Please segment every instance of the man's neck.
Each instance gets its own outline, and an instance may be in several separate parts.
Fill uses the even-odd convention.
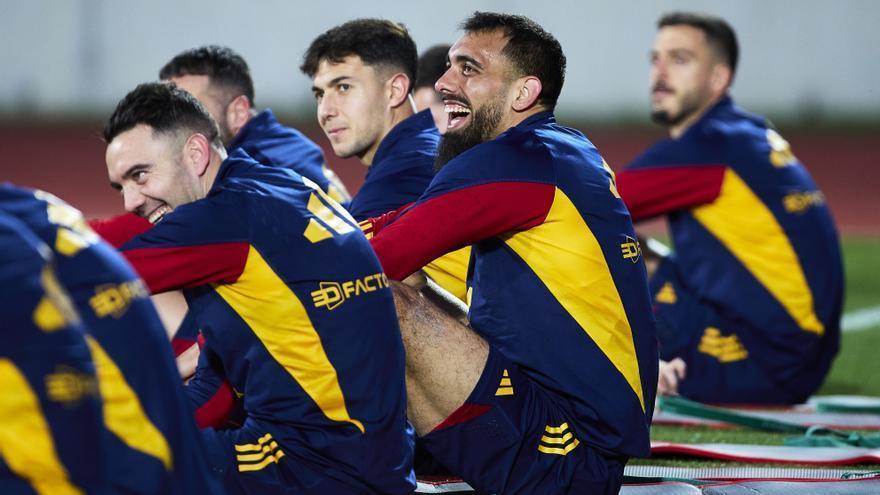
[[[508,115],[508,116],[499,126],[497,131],[493,137],[493,139],[507,130],[517,126],[535,115],[549,110],[545,105],[536,105],[522,112],[514,112]]]
[[[376,153],[384,140],[391,131],[401,122],[412,116],[416,113],[414,104],[411,94],[404,103],[393,109],[386,123],[382,136],[360,159],[362,163],[368,167],[372,165]]]
[[[696,111],[677,124],[673,125],[669,127],[669,134],[672,139],[677,139],[682,136],[685,132],[699,120],[727,94],[725,93],[710,99]]]

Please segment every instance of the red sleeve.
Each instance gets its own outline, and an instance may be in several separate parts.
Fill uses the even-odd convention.
[[[542,223],[548,213],[555,194],[555,187],[551,184],[524,182],[496,182],[459,189],[427,199],[412,206],[383,228],[370,241],[387,275],[394,280],[402,280],[441,255],[502,233],[517,230],[526,230]]]
[[[118,248],[128,242],[135,237],[149,230],[152,226],[149,221],[139,216],[129,213],[127,213],[104,219],[92,219],[88,221],[91,228],[102,237],[105,241]]]
[[[211,283],[234,283],[244,270],[250,246],[243,242],[228,242],[201,245],[166,247],[151,247],[130,249],[122,252],[153,293],[158,293],[174,290],[199,286]]]
[[[369,218],[360,222],[359,225],[362,231],[369,240],[388,224],[392,222],[415,203],[413,202],[405,205],[397,209],[384,214],[377,217]]]
[[[617,189],[630,212],[633,221],[639,221],[674,211],[712,202],[719,196],[727,166],[721,165],[706,165],[704,166],[674,166],[620,171],[616,176]]]

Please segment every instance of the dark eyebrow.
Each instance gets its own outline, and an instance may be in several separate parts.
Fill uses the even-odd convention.
[[[122,176],[122,181],[130,179],[133,174],[140,171],[146,170],[152,167],[152,164],[134,164],[125,171]],[[118,191],[122,189],[121,184],[110,180],[110,186]]]
[[[326,86],[331,87],[347,79],[351,79],[351,76],[344,75],[335,78],[328,82]],[[313,84],[312,89],[313,92],[323,91],[324,90]]]
[[[456,63],[469,63],[473,65],[479,69],[483,69],[483,65],[473,58],[469,56],[465,55],[455,55],[454,59]]]

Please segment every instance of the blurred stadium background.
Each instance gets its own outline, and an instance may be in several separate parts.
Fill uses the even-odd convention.
[[[845,337],[844,352],[828,384],[833,392],[880,392],[880,383],[866,390],[860,376],[880,371],[877,359],[866,352],[880,345],[880,198],[880,39],[876,29],[880,16],[880,0],[823,0],[655,1],[595,1],[449,0],[442,2],[406,2],[399,0],[316,2],[273,0],[249,2],[225,0],[153,0],[148,2],[96,0],[0,0],[0,179],[52,191],[94,217],[118,213],[122,202],[107,185],[100,129],[117,101],[138,83],[155,79],[160,66],[183,49],[210,43],[225,44],[242,53],[252,68],[258,108],[272,107],[282,122],[302,129],[326,149],[328,161],[354,193],[366,170],[355,160],[336,160],[316,124],[309,80],[297,70],[303,51],[315,36],[342,21],[365,16],[385,17],[406,23],[421,49],[456,39],[458,22],[475,10],[495,10],[527,14],[557,36],[568,56],[567,80],[557,112],[561,122],[581,129],[592,139],[615,169],[624,165],[663,134],[647,118],[648,55],[659,15],[677,9],[706,11],[725,17],[737,30],[741,46],[741,60],[732,94],[743,107],[770,116],[822,188],[843,234],[848,277],[847,312],[867,314],[868,330]]]

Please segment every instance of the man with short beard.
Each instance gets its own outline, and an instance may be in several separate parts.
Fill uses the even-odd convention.
[[[841,257],[836,230],[821,193],[785,140],[763,118],[736,107],[728,93],[737,65],[738,47],[734,30],[721,18],[691,13],[673,13],[660,18],[651,59],[651,118],[669,130],[670,139],[657,143],[618,174],[618,188],[635,221],[667,215],[675,254],[662,260],[650,280],[661,343],[661,364],[660,393],[679,393],[695,400],[729,403],[795,403],[805,400],[822,382],[838,349],[843,285]]]
[[[657,353],[645,270],[628,212],[617,194],[612,174],[595,147],[580,132],[558,125],[552,113],[563,84],[565,57],[557,40],[535,23],[522,16],[477,12],[463,23],[464,34],[449,50],[450,67],[436,84],[444,99],[449,124],[441,142],[437,173],[424,195],[409,209],[371,220],[372,244],[390,279],[401,280],[435,257],[466,245],[474,245],[468,288],[471,329],[448,319],[407,286],[393,285],[407,357],[408,416],[428,449],[446,466],[481,492],[504,494],[618,494],[627,458],[649,454],[649,427],[656,385]]]

